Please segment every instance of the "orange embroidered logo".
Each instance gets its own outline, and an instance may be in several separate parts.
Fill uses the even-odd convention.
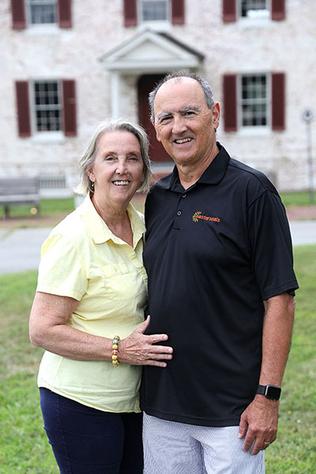
[[[214,217],[202,215],[202,213],[201,211],[197,211],[193,214],[192,218],[193,222],[197,222],[200,220],[215,222],[219,223],[222,220],[218,217]]]

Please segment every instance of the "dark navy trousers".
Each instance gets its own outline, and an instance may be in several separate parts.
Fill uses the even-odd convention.
[[[45,388],[40,388],[40,399],[45,429],[61,473],[63,474],[141,474],[143,470],[142,425],[142,414],[128,413],[114,413],[104,412],[88,407],[59,395]]]

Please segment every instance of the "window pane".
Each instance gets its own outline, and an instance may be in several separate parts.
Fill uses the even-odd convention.
[[[165,0],[142,0],[140,5],[141,7],[141,15],[142,21],[163,21],[168,20],[168,2]]]
[[[37,131],[57,131],[61,130],[61,112],[59,86],[58,81],[39,81],[34,83],[34,101],[36,125]]]
[[[241,103],[242,125],[245,126],[267,126],[267,79],[266,75],[247,75],[241,77]]]
[[[29,0],[30,18],[30,24],[49,24],[56,23],[57,19],[56,6],[56,0]]]

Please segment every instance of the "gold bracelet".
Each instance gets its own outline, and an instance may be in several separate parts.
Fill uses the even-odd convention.
[[[114,337],[112,340],[112,354],[111,359],[113,368],[114,367],[118,367],[119,363],[120,363],[118,359],[118,350],[120,341],[120,337],[118,336],[114,336]]]

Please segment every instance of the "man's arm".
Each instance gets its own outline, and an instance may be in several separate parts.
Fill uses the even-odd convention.
[[[265,303],[265,313],[263,329],[262,352],[262,362],[259,383],[263,385],[271,384],[281,387],[284,372],[290,348],[294,316],[294,310],[295,306],[294,299],[291,295],[285,293],[270,298]],[[279,401],[269,400],[265,396],[257,394],[252,402],[242,414],[239,429],[240,437],[245,439],[244,445],[245,452],[251,448],[252,454],[257,454],[260,450],[264,449],[276,439],[278,421]]]

